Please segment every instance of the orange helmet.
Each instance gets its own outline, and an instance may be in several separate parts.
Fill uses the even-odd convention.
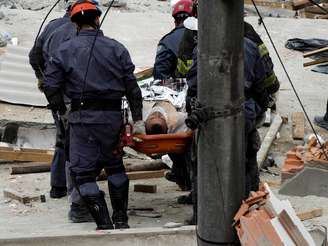
[[[75,22],[78,16],[84,15],[84,13],[88,13],[93,14],[96,16],[100,17],[102,13],[100,9],[99,10],[98,5],[96,1],[88,0],[79,0],[74,3],[71,8],[70,15],[72,21]]]
[[[182,13],[186,13],[190,16],[192,15],[193,11],[193,1],[191,0],[179,0],[173,7],[172,16],[175,17],[179,14]]]

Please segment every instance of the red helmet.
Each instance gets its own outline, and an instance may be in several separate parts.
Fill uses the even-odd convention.
[[[75,17],[80,14],[84,15],[84,12],[90,12],[94,13],[95,16],[101,16],[101,11],[98,7],[96,2],[91,0],[78,0],[72,5],[70,13],[71,20],[74,22],[76,18]]]
[[[177,14],[182,13],[186,13],[191,16],[193,13],[193,1],[191,0],[179,0],[173,7],[172,15],[174,18]]]

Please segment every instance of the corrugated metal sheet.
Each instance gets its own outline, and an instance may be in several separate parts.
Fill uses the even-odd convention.
[[[36,78],[28,60],[28,55],[29,49],[24,47],[14,46],[8,46],[5,53],[1,58],[0,65],[0,100],[3,101],[15,104],[20,104],[32,106],[46,106],[47,102],[45,96],[38,90],[37,85]]]

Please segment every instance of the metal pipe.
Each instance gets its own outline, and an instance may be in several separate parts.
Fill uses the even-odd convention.
[[[217,245],[235,245],[237,237],[232,225],[234,216],[241,204],[244,194],[245,179],[244,154],[244,119],[242,107],[244,86],[243,79],[243,0],[204,0],[199,2],[198,13],[199,17],[198,68],[198,99],[201,105],[212,108],[217,113],[217,117],[202,125],[199,130],[198,153],[198,242],[200,246]]]

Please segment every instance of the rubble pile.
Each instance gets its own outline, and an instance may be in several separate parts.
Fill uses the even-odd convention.
[[[278,246],[289,245],[307,245],[311,246],[316,244],[315,243],[308,231],[307,231],[288,200],[280,201],[271,191],[267,184],[264,184],[258,192],[252,192],[249,198],[245,201],[243,203],[236,215],[234,219],[234,225],[241,243],[241,245],[274,245]]]
[[[293,148],[287,152],[287,155],[283,165],[281,175],[281,179],[282,183],[288,179],[292,178],[297,174],[304,169],[305,166],[311,167],[315,167],[324,169],[328,169],[328,162],[325,155],[328,155],[328,140],[322,144],[323,150],[321,147],[316,138],[313,135],[305,146],[298,146]]]

